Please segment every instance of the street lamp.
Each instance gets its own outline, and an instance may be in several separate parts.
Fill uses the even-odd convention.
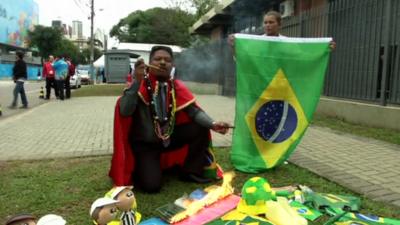
[[[91,20],[91,24],[90,39],[90,69],[91,77],[93,82],[95,81],[94,76],[94,68],[93,64],[94,58],[94,32],[93,34],[94,26],[94,0],[91,0],[91,17],[90,15]]]
[[[91,17],[90,15],[91,23],[90,40],[90,71],[92,80],[95,85],[97,83],[95,78],[94,69],[94,64],[93,66],[94,58],[94,18],[95,14],[94,9],[94,0],[91,0]],[[105,9],[101,8],[100,7],[99,11],[103,11]]]

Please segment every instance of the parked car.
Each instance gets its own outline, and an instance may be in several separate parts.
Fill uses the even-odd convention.
[[[82,85],[85,84],[87,85],[91,83],[90,72],[89,74],[90,68],[90,66],[88,65],[78,65],[76,69],[76,74],[78,74],[79,75],[81,79],[81,83]]]
[[[70,87],[73,88],[80,88],[81,86],[81,75],[77,73],[76,73],[72,76],[70,76]]]

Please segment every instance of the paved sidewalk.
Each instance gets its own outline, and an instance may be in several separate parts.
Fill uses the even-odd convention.
[[[18,105],[17,109],[9,109],[8,107],[11,103],[13,99],[13,92],[15,85],[13,81],[9,80],[0,80],[0,102],[2,114],[0,117],[0,122],[7,117],[22,113],[26,111],[26,109],[19,109],[18,107],[22,105],[20,95],[18,98]],[[40,92],[40,88],[43,87],[44,95],[46,91],[45,86],[45,81],[34,81],[30,80],[25,82],[24,87],[28,102],[29,107],[32,108],[47,102],[43,99],[39,99]],[[51,93],[52,99],[54,96],[54,89]]]
[[[87,98],[74,98],[64,101],[54,100],[34,108],[29,109],[25,112],[5,119],[0,121],[0,160],[38,159],[64,157],[68,157],[98,155],[111,153],[112,147],[112,135],[113,107],[115,103],[116,97],[91,97]]]
[[[116,97],[89,97],[85,98],[74,98],[65,102],[53,101],[31,109],[26,112],[0,121],[0,160],[37,159],[108,154],[112,153],[112,131],[113,113]],[[365,138],[344,134],[320,127],[309,127],[301,143],[289,161],[349,188],[355,191],[366,195],[373,199],[389,202],[400,207],[400,156],[400,146]],[[220,96],[213,96],[202,95],[197,97],[201,106],[216,120],[222,120],[233,123],[234,117],[234,99]],[[215,146],[231,146],[231,134],[224,136],[213,133]]]

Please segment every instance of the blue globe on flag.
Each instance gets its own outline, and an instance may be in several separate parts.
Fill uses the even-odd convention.
[[[255,126],[257,134],[263,139],[272,143],[280,143],[290,138],[296,129],[298,121],[298,117],[294,108],[291,104],[286,101],[278,100],[274,100],[264,103],[259,109],[256,114],[255,121]]]

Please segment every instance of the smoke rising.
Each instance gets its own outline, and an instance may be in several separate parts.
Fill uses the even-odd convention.
[[[205,83],[217,83],[223,74],[225,65],[226,67],[229,62],[228,56],[232,57],[232,53],[226,54],[230,50],[226,40],[221,40],[202,46],[188,49],[184,51],[176,58],[175,62],[177,70],[177,78],[182,80],[198,82]]]
[[[227,36],[231,33],[244,33],[261,34],[263,33],[262,22],[263,13],[273,8],[274,3],[275,4],[280,1],[250,0],[236,0],[223,11],[231,16],[225,19],[228,25],[224,25],[224,30],[229,31],[224,34],[224,39],[214,41],[200,47],[191,48],[184,51],[178,56],[175,61],[177,70],[177,78],[182,80],[206,83],[220,83],[225,81],[225,77],[229,76],[234,77],[234,65],[232,52],[226,41]]]

